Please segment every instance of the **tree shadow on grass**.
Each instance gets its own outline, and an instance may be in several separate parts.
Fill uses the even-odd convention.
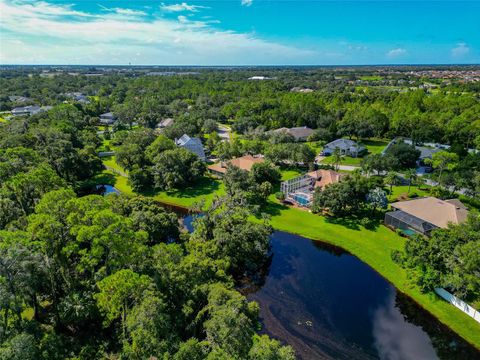
[[[170,197],[181,198],[193,198],[205,196],[210,195],[216,192],[220,189],[221,182],[208,177],[204,177],[193,185],[183,189],[177,189],[165,191],[165,194]],[[154,190],[143,191],[141,195],[148,196],[153,196],[158,194],[159,192]]]
[[[368,230],[374,231],[380,226],[383,215],[377,212],[373,214],[369,211],[362,211],[357,214],[352,214],[345,216],[325,216],[326,222],[334,224],[343,226],[349,229],[356,230],[360,230],[360,227],[363,227]]]

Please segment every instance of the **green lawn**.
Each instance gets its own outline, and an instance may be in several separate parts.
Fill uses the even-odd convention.
[[[367,81],[379,81],[383,80],[383,77],[374,75],[370,75],[372,76],[364,76],[360,77],[360,80]]]
[[[465,339],[480,349],[480,324],[453,306],[441,299],[435,293],[422,294],[418,288],[408,283],[406,271],[391,260],[391,251],[403,249],[405,239],[380,224],[374,229],[370,230],[358,225],[354,220],[334,220],[305,211],[280,204],[272,195],[266,212],[271,215],[271,224],[275,229],[297,234],[305,237],[339,246],[356,256],[369,265],[394,285],[400,291],[410,296],[421,306],[426,309],[442,322],[447,325]]]
[[[413,193],[418,195],[418,197],[430,196],[430,187],[425,185],[423,185],[420,187],[411,185],[410,192],[408,192],[408,185],[405,186],[393,186],[392,190],[392,194],[388,194],[388,199],[390,202],[399,201],[397,200],[400,196],[405,195],[407,195],[407,193],[410,197]],[[386,186],[387,189],[389,189],[389,186]]]
[[[7,120],[2,117],[0,117],[0,123],[5,123],[6,121]]]
[[[294,169],[283,169],[285,170],[281,170],[281,180],[284,181],[289,180],[298,176],[304,173],[304,172]]]
[[[320,216],[309,212],[280,204],[272,194],[264,211],[271,216],[271,224],[275,229],[297,234],[314,240],[318,240],[341,247],[369,265],[394,285],[397,289],[413,298],[416,302],[465,339],[480,349],[480,324],[433,293],[422,294],[419,289],[408,282],[406,271],[391,260],[391,250],[402,250],[406,240],[379,223],[372,229],[368,229],[360,225],[353,219],[337,219]],[[144,194],[165,203],[187,207],[203,199],[208,207],[215,195],[224,193],[223,183],[219,180],[205,177],[201,182],[194,187],[182,190]],[[111,173],[115,178],[115,187],[122,192],[129,194],[134,194],[124,177]],[[296,170],[282,170],[282,179],[289,179],[301,173]],[[392,196],[406,192],[406,187],[397,186],[394,190]],[[418,189],[414,191],[421,195]]]
[[[127,173],[127,171],[121,167],[121,166],[116,163],[115,158],[114,156],[103,157],[102,160],[103,164],[109,168],[116,170],[120,172]]]
[[[152,197],[154,199],[164,203],[183,207],[187,208],[201,201],[205,201],[205,206],[209,207],[215,195],[221,195],[225,193],[223,182],[220,180],[207,177],[203,177],[195,186],[180,190],[164,191],[154,191],[142,193],[141,195]],[[128,179],[126,177],[107,171],[103,172],[115,177],[114,187],[123,193],[134,195],[134,192],[128,183]]]

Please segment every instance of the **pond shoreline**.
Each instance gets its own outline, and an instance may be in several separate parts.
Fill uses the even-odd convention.
[[[439,298],[434,293],[422,294],[419,290],[414,287],[408,287],[402,288],[398,283],[402,279],[393,279],[394,273],[390,278],[386,272],[390,271],[394,268],[389,269],[380,263],[375,263],[375,259],[370,260],[358,253],[346,248],[340,244],[329,240],[316,237],[309,234],[299,232],[291,229],[289,225],[285,226],[285,221],[281,227],[271,224],[273,229],[300,236],[326,245],[335,247],[346,253],[354,256],[371,268],[401,293],[409,298],[420,307],[429,313],[434,317],[442,324],[457,334],[478,350],[480,350],[480,336],[478,341],[475,339],[480,332],[473,330],[477,325],[475,321],[450,304]],[[167,209],[178,213],[183,216],[191,214],[198,213],[185,206],[162,200],[154,199],[161,205]],[[415,297],[425,297],[425,302],[434,305],[434,308],[429,308]],[[464,326],[462,317],[466,317],[465,322],[472,321],[472,325],[468,324],[467,330]],[[272,220],[276,217],[280,219],[282,215],[271,215]],[[447,316],[437,315],[440,311]],[[447,320],[448,317],[456,320]],[[460,318],[460,323],[457,319]]]

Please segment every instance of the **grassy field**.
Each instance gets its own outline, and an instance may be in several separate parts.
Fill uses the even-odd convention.
[[[297,234],[314,240],[318,240],[341,247],[369,265],[394,285],[397,289],[413,298],[416,302],[465,339],[480,349],[480,324],[433,293],[422,294],[418,288],[409,283],[406,271],[391,260],[391,250],[402,250],[405,240],[401,237],[378,222],[373,228],[366,228],[362,226],[354,219],[337,219],[320,216],[303,210],[286,206],[279,203],[272,194],[264,211],[271,216],[271,224],[275,229]],[[155,192],[142,194],[169,204],[186,207],[203,200],[208,207],[215,195],[220,195],[224,193],[223,183],[219,180],[205,177],[201,182],[194,187],[182,190],[166,192]],[[115,187],[122,192],[129,194],[134,194],[125,177],[106,172],[107,176],[115,178]],[[296,170],[282,170],[282,180],[297,176],[300,172]],[[392,198],[408,191],[406,186],[396,186],[392,194]],[[412,186],[411,193],[415,192],[421,196],[427,194]]]
[[[114,156],[110,156],[102,158],[102,161],[104,165],[111,169],[113,169],[123,173],[127,173],[127,171],[121,167],[121,166],[116,163],[115,158]]]
[[[147,192],[140,194],[142,195],[151,197],[159,201],[164,203],[188,208],[194,204],[204,200],[206,207],[210,205],[215,195],[221,195],[225,193],[223,182],[219,180],[208,177],[204,177],[193,187],[180,190]],[[132,195],[135,194],[128,183],[128,179],[125,177],[109,171],[103,172],[109,176],[113,176],[114,180],[113,184],[120,192]]]

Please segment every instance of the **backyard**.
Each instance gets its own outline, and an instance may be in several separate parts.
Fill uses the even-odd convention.
[[[387,145],[389,141],[388,140],[374,139],[367,140],[362,140],[361,142],[367,149],[367,153],[362,157],[352,158],[354,157],[344,156],[341,161],[339,165],[360,166],[362,160],[364,156],[371,154],[380,154]],[[326,164],[333,164],[333,156],[330,156],[323,159],[321,163]]]

